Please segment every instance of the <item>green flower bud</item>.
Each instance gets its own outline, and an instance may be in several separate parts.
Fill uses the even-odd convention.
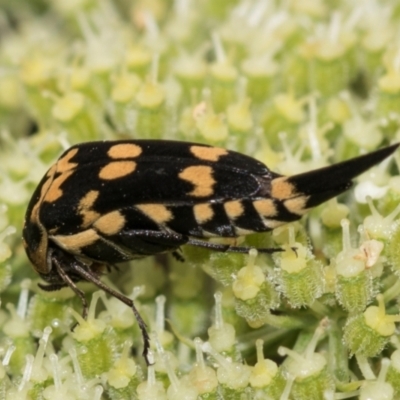
[[[78,360],[84,377],[90,379],[103,373],[108,371],[112,366],[116,353],[116,343],[115,332],[107,326],[107,323],[103,320],[95,318],[95,307],[100,296],[100,292],[95,292],[92,297],[92,301],[90,305],[87,319],[85,320],[77,313],[73,309],[69,309],[71,313],[79,323],[71,334],[77,351]]]
[[[288,359],[285,363],[285,372],[289,375],[288,383],[293,379],[293,385],[291,391],[291,395],[294,399],[298,400],[319,399],[323,400],[325,392],[333,390],[334,386],[332,378],[328,371],[327,360],[323,355],[315,352],[315,348],[318,343],[319,338],[323,335],[327,327],[327,321],[324,319],[316,330],[312,339],[309,343],[305,351],[301,354],[281,346],[278,351],[280,355],[289,355]]]
[[[351,354],[360,354],[366,357],[374,357],[382,351],[395,331],[395,322],[400,321],[400,315],[386,315],[385,306],[382,295],[377,295],[378,306],[369,306],[363,314],[359,314],[349,317],[344,328],[344,341]]]
[[[392,354],[390,358],[390,364],[387,373],[386,380],[393,388],[395,393],[395,397],[400,395],[400,349],[396,349]]]
[[[262,398],[262,396],[268,396],[271,398],[279,398],[281,395],[285,387],[285,380],[284,376],[274,361],[268,359],[264,359],[263,350],[263,341],[259,338],[256,342],[257,354],[257,362],[252,369],[249,381],[251,386],[256,390],[256,398]]]
[[[285,296],[293,307],[301,307],[311,305],[316,299],[322,295],[323,291],[323,276],[322,265],[318,262],[314,260],[308,248],[297,242],[293,242],[288,245],[282,245],[285,251],[277,254],[275,259],[280,268],[276,273],[276,278],[279,288],[284,296]]]
[[[134,359],[128,358],[132,343],[130,342],[125,342],[122,353],[120,357],[106,374],[109,394],[111,400],[137,399],[136,389],[142,378],[140,370],[133,360]]]
[[[333,261],[335,266],[337,279],[336,284],[336,289],[335,293],[338,301],[346,310],[354,313],[363,311],[368,304],[372,299],[374,295],[374,290],[371,270],[370,267],[375,264],[377,257],[372,259],[367,257],[369,252],[362,247],[355,249],[351,247],[349,224],[348,220],[342,220],[343,236],[343,249]],[[368,246],[364,242],[364,246]]]

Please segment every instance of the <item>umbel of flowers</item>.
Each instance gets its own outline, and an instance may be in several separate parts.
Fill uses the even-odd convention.
[[[168,255],[128,263],[101,279],[132,298],[145,320],[152,338],[151,365],[147,368],[141,356],[143,342],[132,310],[86,283],[80,284],[90,303],[87,320],[82,319],[80,301],[69,288],[47,293],[36,286],[39,281],[26,256],[21,241],[21,229],[28,201],[42,176],[63,150],[82,141],[143,138],[193,141],[225,147],[253,156],[281,174],[290,175],[321,167],[400,141],[400,77],[399,4],[382,0],[359,2],[319,0],[303,1],[200,0],[144,0],[0,1],[0,399],[96,399],[185,400],[256,399],[395,399],[400,397],[400,350],[396,324],[399,320],[400,270],[400,203],[399,153],[359,177],[353,190],[318,207],[301,220],[268,233],[235,239],[235,244],[254,248],[247,254],[219,253],[187,246],[182,248],[184,263]],[[280,247],[282,251],[271,256],[257,253],[255,248]]]

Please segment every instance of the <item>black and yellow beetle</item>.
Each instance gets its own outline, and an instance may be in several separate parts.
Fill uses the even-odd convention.
[[[51,291],[68,285],[82,300],[84,317],[88,311],[84,294],[74,283],[83,280],[89,281],[119,299],[133,309],[142,332],[144,343],[144,355],[148,363],[149,339],[145,325],[132,300],[102,283],[98,276],[103,269],[128,260],[178,250],[180,246],[187,244],[222,251],[248,252],[248,248],[216,244],[203,240],[210,237],[232,237],[271,230],[280,225],[297,220],[311,208],[347,190],[351,185],[352,179],[394,152],[398,144],[331,166],[289,177],[272,172],[262,163],[250,157],[224,149],[200,144],[158,140],[93,141],[76,145],[67,150],[49,170],[36,189],[27,210],[23,232],[24,246],[34,268],[47,283],[40,288]],[[281,249],[259,249],[265,252],[279,251]]]

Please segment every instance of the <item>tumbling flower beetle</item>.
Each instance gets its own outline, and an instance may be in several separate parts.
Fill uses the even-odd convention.
[[[87,316],[87,304],[84,294],[75,284],[81,280],[90,281],[133,309],[142,333],[144,344],[143,354],[148,364],[149,338],[145,324],[131,299],[108,287],[99,278],[100,272],[121,262],[166,252],[175,252],[185,244],[221,251],[248,252],[248,248],[211,243],[203,239],[211,237],[232,237],[271,230],[283,224],[297,220],[311,208],[347,190],[351,185],[352,179],[392,154],[398,148],[398,144],[334,165],[293,176],[286,177],[271,171],[262,163],[250,157],[221,148],[192,143],[157,140],[92,141],[76,145],[65,151],[43,178],[34,193],[27,209],[23,235],[26,252],[35,269],[47,283],[39,286],[45,290],[52,291],[68,286],[79,296],[83,304],[83,316]],[[258,250],[271,253],[280,249],[267,249]]]

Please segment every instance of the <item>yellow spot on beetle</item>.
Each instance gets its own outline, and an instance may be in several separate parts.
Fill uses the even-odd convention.
[[[280,178],[276,178],[271,181],[271,196],[279,200],[284,200],[295,196],[296,194],[296,189],[294,185],[292,183],[288,182],[288,178],[286,177],[278,177]]]
[[[88,192],[87,193],[81,200],[80,200],[78,208],[80,210],[90,210],[93,206],[94,202],[95,202],[99,195],[99,191],[92,190]]]
[[[53,180],[43,199],[43,201],[45,201],[51,203],[62,197],[63,193],[63,192],[60,188],[61,185],[72,175],[74,171],[66,171],[68,172],[63,172],[63,173]]]
[[[163,224],[169,221],[173,218],[173,214],[172,213],[168,208],[161,204],[142,204],[140,205],[136,205],[135,207],[137,208],[153,221],[159,224]]]
[[[83,231],[73,235],[55,235],[50,238],[59,246],[69,252],[74,253],[79,253],[82,248],[93,244],[100,238],[94,229],[90,229]]]
[[[113,161],[104,166],[100,171],[99,176],[102,179],[107,180],[111,180],[120,178],[128,175],[135,171],[136,167],[136,163],[132,161]]]
[[[40,208],[43,202],[44,201],[52,203],[62,196],[63,193],[60,187],[65,180],[74,172],[72,170],[79,164],[75,163],[71,163],[70,161],[77,153],[79,149],[72,149],[50,168],[46,174],[48,178],[42,185],[39,198],[33,207],[30,216],[30,222],[38,226],[40,233],[40,241],[35,250],[29,251],[29,256],[35,266],[37,272],[46,274],[50,271],[47,262],[48,234],[39,218]],[[54,175],[58,172],[62,173],[58,177],[54,179]]]
[[[110,148],[107,153],[109,157],[115,159],[134,158],[139,156],[142,152],[142,148],[139,146],[135,144],[131,143],[120,143],[122,144],[117,144],[111,147]]]
[[[244,210],[243,206],[240,200],[234,200],[232,201],[228,201],[224,203],[224,208],[227,215],[229,219],[233,220],[237,218],[243,214]]]
[[[198,224],[202,224],[212,219],[214,215],[214,211],[209,203],[202,203],[200,204],[196,204],[193,208],[194,215],[196,220]]]
[[[118,211],[113,211],[100,217],[93,225],[97,230],[106,235],[113,235],[121,231],[124,226],[126,221],[124,216]]]
[[[184,169],[178,176],[180,178],[189,182],[195,187],[189,194],[196,197],[205,197],[209,196],[213,194],[213,187],[216,182],[213,177],[213,169],[209,166],[191,166]]]
[[[40,241],[35,249],[29,249],[28,253],[36,271],[40,273],[46,274],[50,271],[47,262],[48,234],[48,233],[42,224],[39,217],[40,208],[44,198],[53,182],[53,180],[56,169],[54,164],[49,170],[46,175],[48,178],[42,185],[39,198],[32,208],[30,216],[30,223],[35,224],[39,228],[40,234]]]
[[[66,171],[68,171],[75,168],[78,164],[79,163],[71,163],[70,161],[78,152],[78,150],[79,149],[75,148],[70,150],[70,151],[57,161],[56,165],[57,171],[62,173]]]
[[[55,173],[57,169],[57,164],[53,164],[51,168],[47,171],[46,176],[48,177],[52,177]]]
[[[190,147],[190,152],[197,158],[203,160],[210,161],[214,161],[214,162],[218,161],[220,157],[228,154],[228,151],[226,149],[214,147],[198,146],[194,145]]]
[[[99,191],[90,190],[80,201],[78,207],[78,213],[82,216],[83,220],[82,227],[86,228],[89,226],[100,217],[99,213],[92,210],[93,205],[99,195]]]
[[[307,199],[308,201],[309,196],[300,196],[295,198],[284,201],[284,205],[288,211],[292,213],[297,215],[301,215],[305,214],[308,210],[306,207]]]
[[[42,186],[40,196],[38,200],[33,207],[32,210],[30,217],[31,222],[35,223],[39,223],[39,210],[44,197],[46,194],[53,180],[53,177],[51,177],[45,181]]]
[[[256,210],[261,217],[273,217],[277,215],[277,212],[276,207],[273,200],[271,199],[260,199],[262,200],[257,200],[253,201],[253,205]]]

